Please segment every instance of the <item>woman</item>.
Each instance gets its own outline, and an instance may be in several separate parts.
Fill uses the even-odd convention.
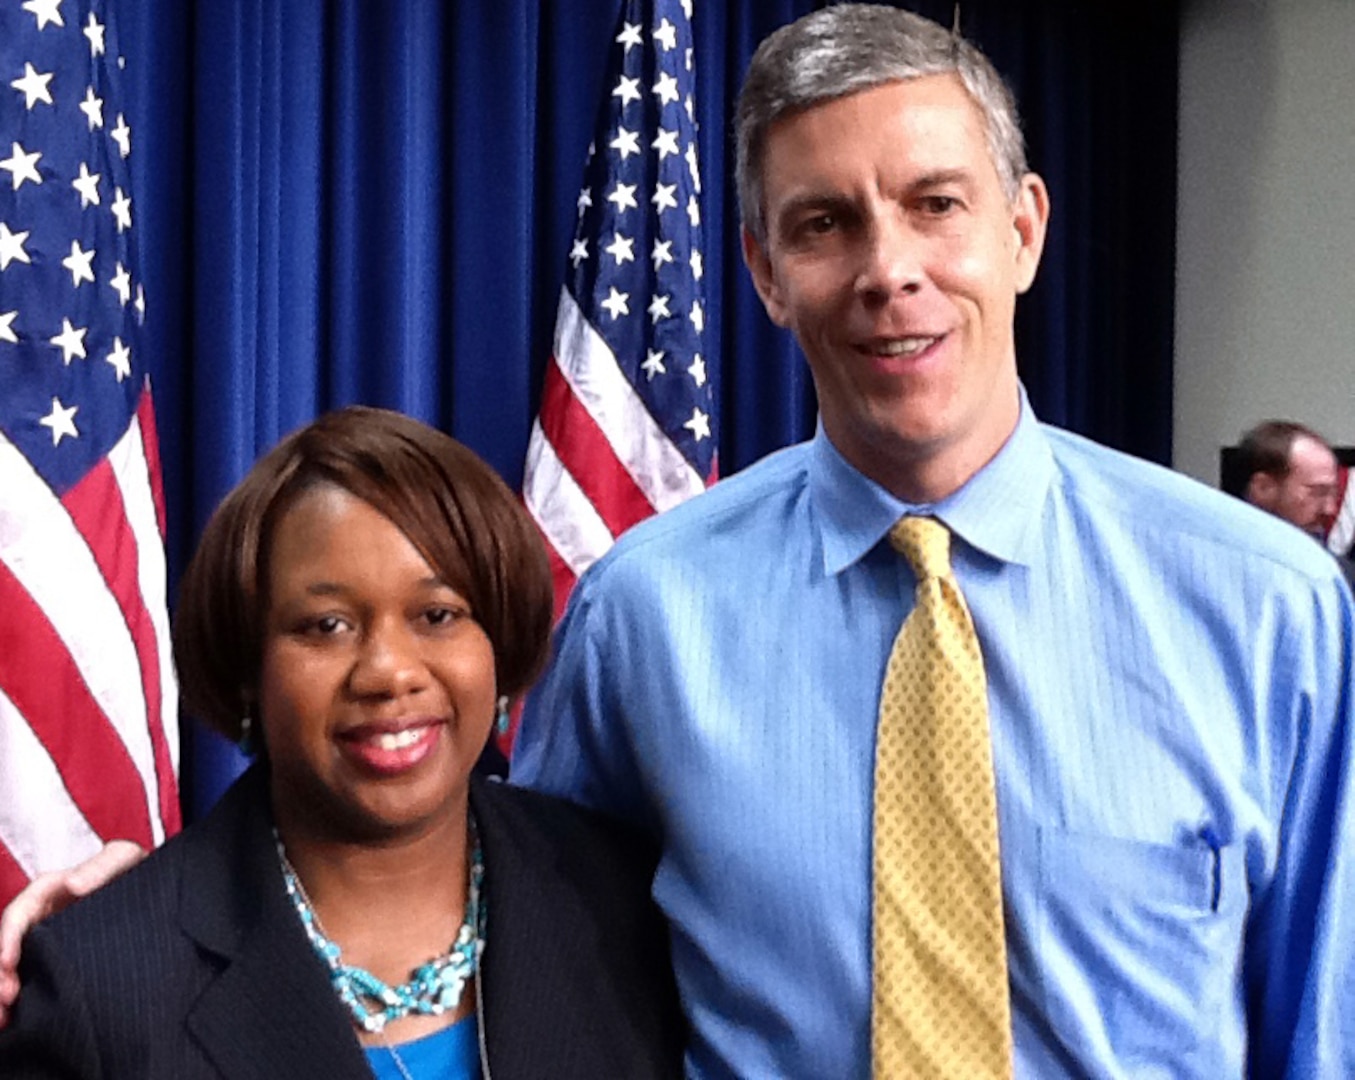
[[[648,897],[655,856],[637,837],[581,808],[470,775],[493,724],[537,672],[546,654],[551,614],[550,571],[534,525],[487,465],[449,437],[396,413],[353,407],[323,417],[264,456],[212,516],[182,583],[173,640],[186,708],[232,739],[257,743],[259,759],[207,817],[120,879],[33,930],[22,952],[22,992],[0,1041],[3,1076],[220,1077],[637,1077],[680,1075],[682,1031],[661,917]]]

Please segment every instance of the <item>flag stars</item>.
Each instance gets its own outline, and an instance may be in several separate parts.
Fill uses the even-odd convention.
[[[138,284],[136,291],[136,297],[133,305],[138,317],[138,324],[144,324],[146,313],[146,300],[143,286]]]
[[[87,117],[89,131],[93,131],[97,128],[103,128],[103,99],[95,95],[94,88],[90,85],[87,89],[85,99],[77,106]]]
[[[581,217],[587,209],[593,207],[593,201],[590,189],[586,187],[581,190],[576,202],[578,215]]]
[[[666,374],[666,367],[664,363],[665,354],[662,350],[646,349],[646,358],[640,366],[645,373],[648,381],[652,381],[655,375]]]
[[[709,417],[698,408],[694,408],[692,416],[689,420],[685,421],[682,426],[690,431],[695,441],[699,442],[711,436],[711,432],[709,424]]]
[[[31,63],[25,63],[25,72],[22,77],[12,80],[10,86],[24,94],[26,109],[30,112],[39,101],[52,106],[53,102],[49,86],[54,73],[38,73]]]
[[[694,357],[692,364],[686,369],[698,389],[703,388],[707,379],[705,362],[698,352]]]
[[[693,227],[699,226],[700,222],[700,212],[698,200],[694,194],[689,197],[687,208],[687,212],[690,222]]]
[[[680,5],[687,20],[690,22],[693,14],[693,5],[692,0],[680,0]]]
[[[700,193],[701,185],[697,149],[694,141],[688,143],[684,156],[692,179],[695,192]]]
[[[131,374],[130,350],[121,341],[120,337],[114,336],[113,347],[105,358],[106,362],[113,367],[117,382],[120,383]]]
[[[619,233],[613,233],[612,240],[603,250],[612,256],[618,267],[629,261],[634,261],[634,254],[633,250],[634,240]]]
[[[63,437],[79,438],[79,433],[75,426],[73,418],[78,410],[78,406],[64,407],[57,397],[53,397],[51,412],[45,417],[39,419],[39,424],[49,428],[52,433],[53,447],[57,446]]]
[[[676,103],[680,97],[677,79],[667,72],[661,72],[657,81],[652,88],[652,92],[659,99],[660,107],[671,102]]]
[[[684,108],[689,119],[694,125],[696,121],[695,114],[694,97],[689,94],[684,97]]]
[[[72,183],[72,187],[81,195],[81,209],[100,204],[100,196],[98,188],[98,183],[101,178],[101,174],[91,174],[86,163],[82,162],[79,167],[79,176]]]
[[[630,154],[640,154],[639,139],[638,132],[630,131],[623,127],[619,127],[616,138],[609,143],[609,147],[618,151],[622,161],[626,160]]]
[[[693,250],[690,255],[689,260],[689,264],[694,280],[699,281],[703,278],[703,258],[700,250]]]
[[[693,303],[690,315],[690,319],[698,335],[704,331],[704,313],[701,302],[698,300]]]
[[[607,200],[615,205],[619,214],[630,208],[638,208],[638,204],[635,198],[635,194],[638,185],[629,185],[618,182],[614,190],[607,196]]]
[[[609,296],[599,304],[610,314],[613,322],[622,314],[629,314],[629,294],[620,292],[613,286],[609,288]]]
[[[131,130],[126,124],[123,114],[118,113],[116,126],[109,132],[111,138],[117,143],[121,157],[125,159],[129,156],[131,148],[130,146]]]
[[[114,188],[114,199],[110,207],[117,224],[117,230],[119,234],[132,227],[131,212],[131,198],[123,192],[119,186]]]
[[[655,272],[665,263],[672,263],[674,259],[671,253],[672,241],[660,241],[656,240],[653,245],[651,256]]]
[[[662,214],[667,209],[676,209],[678,204],[675,195],[677,185],[657,183],[650,201],[654,204],[656,213]]]
[[[670,296],[655,294],[651,299],[647,310],[653,324],[657,324],[660,319],[671,317],[672,313],[669,308]]]
[[[20,7],[36,16],[37,30],[42,31],[48,24],[53,24],[59,27],[64,27],[64,20],[59,11],[62,0],[26,0]]]
[[[676,48],[676,29],[667,18],[662,18],[660,25],[653,32],[654,40],[662,46],[665,52],[669,52]]]
[[[115,273],[108,283],[117,293],[121,305],[125,307],[131,298],[131,277],[119,260],[115,265]]]
[[[568,257],[572,264],[576,271],[581,263],[587,260],[588,256],[587,240],[583,238],[576,238],[572,243],[571,249]]]
[[[95,283],[95,277],[92,270],[91,263],[95,255],[95,250],[91,249],[87,251],[82,250],[78,241],[72,241],[70,254],[62,260],[61,265],[71,272],[73,288],[78,288],[83,281]]]
[[[633,78],[622,75],[617,85],[612,92],[612,97],[620,97],[623,110],[629,101],[639,101],[642,96],[639,87],[640,80],[637,76]]]
[[[642,27],[638,24],[624,23],[622,30],[614,40],[624,46],[623,55],[628,55],[630,47],[642,47]]]
[[[23,246],[30,234],[29,231],[11,232],[9,228],[4,222],[0,222],[0,271],[6,270],[11,262],[17,261],[27,264],[31,263],[31,259]]]
[[[0,168],[11,172],[12,190],[17,191],[26,180],[30,180],[36,184],[42,184],[42,179],[36,167],[36,163],[43,155],[39,152],[27,153],[17,141],[12,143],[11,157],[0,161]]]
[[[0,341],[4,341],[17,344],[19,339],[14,328],[14,322],[18,314],[17,310],[0,313]]]
[[[661,162],[670,154],[677,155],[679,151],[678,146],[678,132],[659,128],[655,138],[650,146],[657,150]]]
[[[94,13],[91,11],[86,25],[81,32],[89,40],[91,57],[96,57],[105,54],[104,30],[104,25],[99,23]]]
[[[61,333],[49,339],[50,343],[62,350],[64,363],[67,367],[75,357],[84,359],[87,355],[84,343],[84,338],[87,332],[87,328],[74,328],[68,318],[62,318],[63,328]]]

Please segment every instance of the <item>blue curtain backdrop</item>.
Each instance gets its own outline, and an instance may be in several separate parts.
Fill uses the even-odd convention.
[[[511,484],[518,484],[544,366],[607,49],[620,5],[612,0],[449,2],[442,0],[95,0],[112,17],[128,64],[136,205],[149,307],[146,341],[155,386],[168,503],[170,579],[177,581],[207,514],[260,452],[323,409],[356,401],[397,408],[443,427],[487,458]],[[964,0],[963,24],[1014,84],[1026,123],[1032,162],[1051,187],[1054,212],[1044,266],[1017,318],[1022,376],[1041,417],[1154,460],[1170,460],[1178,12],[1171,1]],[[728,122],[741,76],[756,44],[768,31],[820,5],[806,0],[694,0],[710,345],[723,364],[719,423],[723,474],[813,431],[814,393],[798,350],[765,319],[739,258]],[[185,732],[184,777],[190,818],[210,805],[239,764],[230,747],[191,725]],[[906,5],[949,25],[954,6],[921,1]]]

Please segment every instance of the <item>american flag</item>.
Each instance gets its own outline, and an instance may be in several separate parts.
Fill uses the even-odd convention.
[[[179,829],[177,689],[169,657],[163,496],[149,386],[139,352],[146,300],[138,272],[129,163],[132,135],[119,95],[123,63],[106,5],[72,0],[0,0],[0,904],[36,873],[77,863],[115,836],[152,846]]]
[[[1352,480],[1350,467],[1342,465],[1339,469],[1338,478],[1338,509],[1327,536],[1327,544],[1332,553],[1345,557],[1355,557],[1355,485]]]
[[[531,434],[523,494],[551,549],[557,618],[577,577],[630,525],[702,491],[717,471],[714,388],[719,383],[716,363],[703,346],[705,320],[691,0],[629,0],[621,13],[603,85],[603,98],[578,200],[578,219],[557,314],[553,355],[547,367],[539,416]]]

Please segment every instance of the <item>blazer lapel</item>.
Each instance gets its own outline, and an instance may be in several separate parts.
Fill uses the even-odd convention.
[[[322,1076],[329,1080],[370,1080],[370,1072],[346,1016],[286,894],[274,849],[268,814],[266,771],[256,765],[226,796],[201,827],[199,839],[186,859],[179,914],[185,932],[219,961],[220,973],[193,1004],[187,1026],[224,1077],[234,1080],[263,1080],[284,1075]]]

